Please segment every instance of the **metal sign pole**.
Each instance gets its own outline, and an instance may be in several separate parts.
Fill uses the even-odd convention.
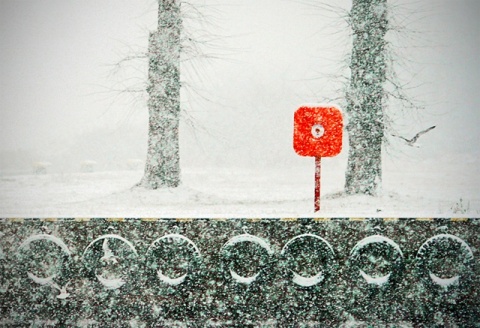
[[[317,212],[320,210],[320,202],[321,172],[321,157],[315,157],[315,177],[314,206],[314,211]]]
[[[294,114],[294,140],[293,144],[295,152],[301,156],[315,157],[315,179],[314,202],[314,212],[320,211],[321,167],[321,157],[332,157],[337,155],[341,152],[342,146],[343,118],[340,109],[333,105],[324,104],[326,105],[304,105],[297,109]]]

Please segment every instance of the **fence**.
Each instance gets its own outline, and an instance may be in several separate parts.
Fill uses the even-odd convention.
[[[0,324],[14,326],[153,327],[368,327],[480,327],[480,290],[478,252],[480,245],[480,221],[475,219],[366,219],[360,218],[312,219],[140,219],[65,218],[61,219],[0,219]]]

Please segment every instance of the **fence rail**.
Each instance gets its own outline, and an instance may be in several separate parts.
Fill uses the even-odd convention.
[[[0,324],[7,326],[69,326],[102,327],[106,326],[145,327],[157,326],[166,327],[363,327],[371,326],[430,327],[480,327],[480,268],[478,257],[480,246],[480,220],[467,218],[285,218],[271,219],[253,218],[231,219],[83,218],[0,218]]]

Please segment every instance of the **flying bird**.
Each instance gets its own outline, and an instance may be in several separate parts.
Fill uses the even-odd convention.
[[[406,138],[398,135],[393,135],[392,133],[392,136],[401,138],[401,139],[405,140],[408,145],[410,146],[414,146],[420,136],[430,131],[436,127],[437,126],[432,126],[430,127],[417,133],[413,138],[409,139]]]
[[[110,249],[107,238],[105,238],[103,244],[102,243],[102,247],[104,254],[104,255],[100,260],[105,262],[107,263],[111,263],[115,264],[118,263],[118,257],[114,255],[113,251]]]
[[[52,288],[56,289],[61,293],[56,297],[60,299],[65,299],[69,297],[70,295],[67,290],[67,286],[71,283],[69,281],[62,287],[53,281],[55,275],[47,277],[48,278],[41,278],[36,276],[30,272],[27,272],[27,276],[35,282],[41,285],[45,286],[49,286]]]

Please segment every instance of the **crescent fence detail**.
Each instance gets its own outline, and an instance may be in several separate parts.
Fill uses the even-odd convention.
[[[0,326],[135,327],[436,327],[480,327],[480,266],[478,261],[480,246],[480,220],[471,218],[222,218],[191,219],[187,218],[0,218]]]

